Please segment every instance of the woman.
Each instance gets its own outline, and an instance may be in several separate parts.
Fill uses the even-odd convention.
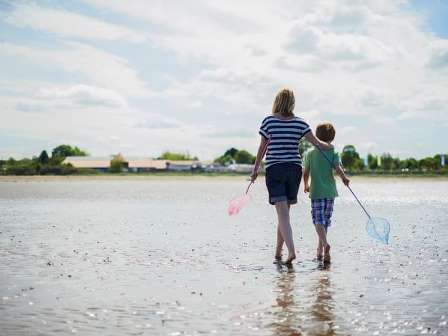
[[[299,141],[304,136],[310,143],[323,149],[330,149],[334,147],[319,140],[315,137],[307,123],[302,119],[294,115],[295,100],[293,91],[289,89],[282,89],[277,93],[272,110],[272,114],[266,117],[262,122],[259,132],[261,139],[254,168],[260,165],[267,145],[266,160],[266,184],[269,195],[269,203],[275,206],[278,218],[277,241],[275,256],[276,262],[281,262],[281,254],[283,243],[287,245],[289,255],[284,264],[291,264],[296,257],[290,221],[290,205],[297,203],[297,196],[302,174],[302,162],[299,152]],[[258,170],[253,170],[250,181],[255,182],[258,175]]]

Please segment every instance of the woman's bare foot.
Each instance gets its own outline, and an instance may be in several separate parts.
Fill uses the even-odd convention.
[[[292,263],[292,261],[296,259],[296,255],[294,253],[293,255],[289,255],[287,260],[284,262],[282,263],[286,265],[291,265]]]
[[[324,250],[325,250],[324,257],[323,261],[327,263],[331,262],[330,250],[330,246],[331,245],[327,244]]]
[[[282,261],[282,256],[280,255],[275,255],[274,260],[274,264],[281,263]]]

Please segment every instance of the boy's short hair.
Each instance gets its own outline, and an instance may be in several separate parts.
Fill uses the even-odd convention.
[[[316,137],[322,141],[326,142],[330,142],[334,140],[336,132],[335,129],[331,123],[320,123],[316,128]]]

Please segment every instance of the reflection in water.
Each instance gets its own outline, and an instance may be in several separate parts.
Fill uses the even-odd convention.
[[[327,336],[335,335],[334,324],[335,319],[333,314],[334,302],[332,296],[333,292],[331,287],[330,272],[330,264],[325,265],[320,265],[319,268],[321,271],[311,289],[311,293],[314,293],[315,297],[310,309],[313,326],[310,331],[310,335]]]
[[[275,335],[295,336],[302,335],[329,336],[336,335],[335,318],[333,311],[334,307],[333,294],[330,277],[330,265],[320,265],[317,270],[318,274],[312,279],[316,281],[309,287],[305,288],[305,293],[303,298],[295,297],[295,293],[303,292],[300,288],[296,288],[296,274],[293,268],[289,268],[288,271],[279,269],[280,273],[276,282],[276,305],[274,311],[274,323],[271,324],[274,330]],[[302,284],[304,287],[308,284]],[[311,301],[310,305],[306,304]]]
[[[294,302],[294,289],[296,273],[292,267],[288,268],[288,271],[283,271],[280,266],[279,270],[280,274],[276,282],[277,289],[276,287],[277,296],[276,300],[279,310],[274,310],[274,322],[272,325],[275,335],[280,335],[297,336],[302,335],[300,328],[300,315],[297,309],[298,305]]]

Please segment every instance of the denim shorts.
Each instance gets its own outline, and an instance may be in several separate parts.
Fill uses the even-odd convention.
[[[289,204],[293,204],[297,203],[297,196],[302,175],[302,169],[300,165],[293,163],[284,162],[286,163],[278,163],[271,166],[266,169],[266,184],[269,195],[269,203],[273,205],[278,202],[285,201]]]

